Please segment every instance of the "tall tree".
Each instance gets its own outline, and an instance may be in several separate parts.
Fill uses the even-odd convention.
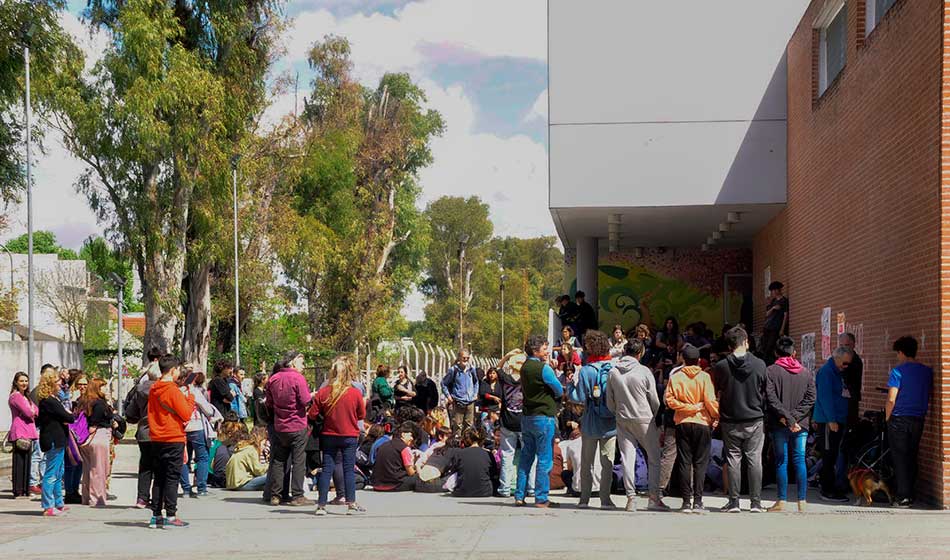
[[[33,251],[37,254],[56,254],[60,260],[75,260],[79,257],[76,252],[59,244],[55,234],[49,231],[40,230],[33,233]],[[28,251],[28,234],[23,234],[4,243],[5,246],[10,252],[18,254],[26,254]]]
[[[84,241],[79,253],[79,258],[85,261],[87,269],[93,275],[107,281],[102,284],[103,292],[115,297],[114,288],[109,280],[112,273],[124,280],[123,297],[124,310],[139,310],[141,304],[134,299],[134,275],[131,261],[117,248],[113,248],[102,236],[91,236]]]

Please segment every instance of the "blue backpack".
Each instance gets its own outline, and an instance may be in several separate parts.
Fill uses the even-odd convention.
[[[591,406],[598,416],[605,418],[612,418],[616,415],[607,407],[607,397],[606,399],[607,385],[610,371],[614,368],[614,363],[607,361],[601,364],[598,370],[597,384],[600,388],[600,397],[594,397],[593,387],[588,397],[588,401],[587,406]]]

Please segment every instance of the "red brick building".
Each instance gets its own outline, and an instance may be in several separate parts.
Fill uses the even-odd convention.
[[[832,309],[832,340],[835,334],[838,314],[843,312],[848,330],[858,331],[865,368],[861,409],[883,409],[885,394],[874,389],[886,385],[889,368],[896,362],[891,341],[902,335],[912,335],[921,342],[920,360],[935,367],[935,384],[920,455],[919,495],[943,507],[950,507],[950,408],[945,387],[950,371],[950,161],[950,52],[950,8],[941,0],[812,0],[787,47],[787,206],[753,238],[753,267],[756,287],[762,285],[766,271],[786,284],[791,303],[790,330],[796,341],[805,333],[816,333],[816,356],[821,362],[821,314],[826,306]],[[765,295],[759,289],[756,304],[756,318],[765,305]]]

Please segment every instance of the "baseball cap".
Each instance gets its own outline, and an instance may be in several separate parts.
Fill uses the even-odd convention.
[[[690,344],[685,344],[682,350],[683,358],[690,360],[696,360],[700,358],[700,353],[699,349],[694,346]]]

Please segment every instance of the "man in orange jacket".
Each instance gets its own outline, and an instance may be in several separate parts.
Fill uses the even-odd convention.
[[[181,391],[177,383],[180,373],[180,361],[172,355],[165,355],[158,361],[162,377],[153,384],[149,392],[148,407],[148,419],[150,436],[155,463],[152,493],[152,517],[148,527],[164,529],[166,525],[177,527],[184,527],[188,525],[177,516],[177,493],[183,461],[186,438],[185,428],[195,409],[194,396],[190,394],[186,397]],[[167,518],[163,517],[163,509]]]

